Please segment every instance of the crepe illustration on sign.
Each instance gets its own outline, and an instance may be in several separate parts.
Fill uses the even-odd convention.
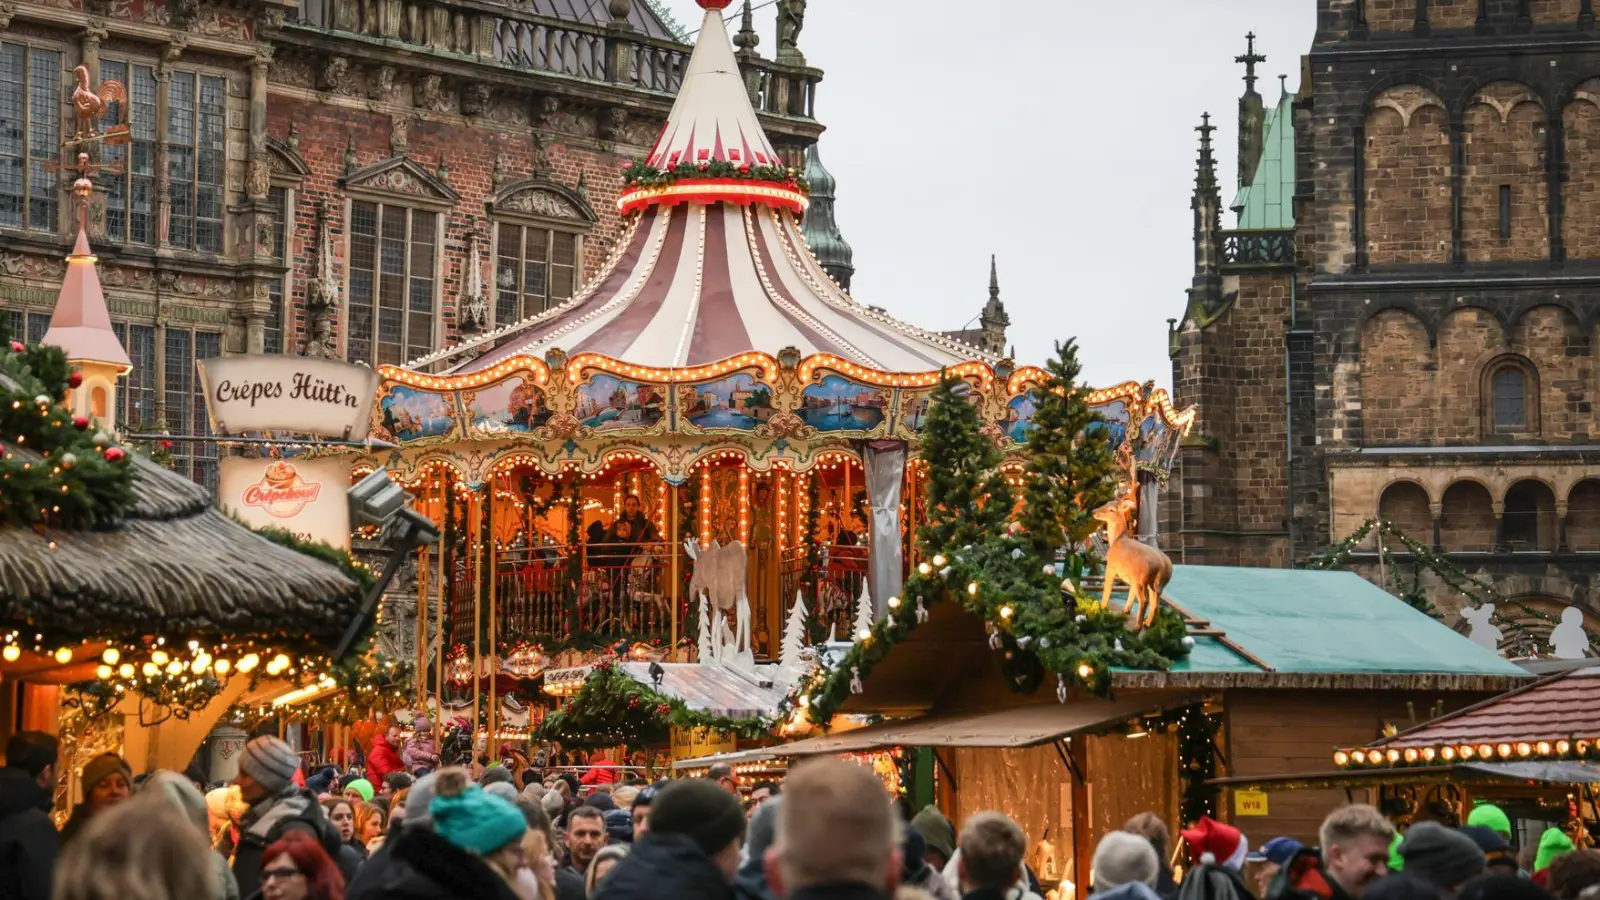
[[[472,393],[468,408],[471,425],[477,431],[494,434],[515,433],[526,433],[545,424],[551,418],[542,392],[525,378],[515,377]]]
[[[608,374],[595,374],[588,383],[579,387],[576,415],[581,425],[596,430],[612,430],[650,428],[660,422],[664,414],[665,396],[659,386],[624,381]]]
[[[697,428],[750,430],[769,420],[774,411],[770,386],[760,383],[752,374],[740,373],[710,383],[693,386],[694,399],[685,411],[689,423]],[[686,402],[681,395],[679,403]]]
[[[245,506],[260,508],[273,518],[293,518],[308,504],[316,501],[321,489],[320,483],[305,481],[293,464],[280,460],[269,465],[261,481],[249,487],[243,494],[241,501]]]
[[[883,423],[885,416],[885,392],[877,388],[856,383],[837,375],[827,375],[820,383],[809,385],[803,391],[803,404],[799,414],[806,424],[820,431],[868,431]]]
[[[448,435],[456,426],[456,415],[449,395],[421,391],[401,385],[391,385],[379,403],[382,416],[382,427],[397,441],[409,441]]]

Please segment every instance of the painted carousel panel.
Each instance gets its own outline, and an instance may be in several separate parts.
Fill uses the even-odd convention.
[[[516,376],[488,387],[463,393],[471,434],[476,437],[490,437],[528,433],[548,423],[551,413],[543,392],[528,376]]]
[[[892,390],[856,382],[834,374],[829,374],[802,390],[803,400],[799,414],[804,423],[820,432],[849,431],[871,431],[884,424]]]
[[[663,386],[629,381],[605,373],[597,373],[578,388],[575,414],[582,426],[597,431],[615,431],[649,429],[660,424],[665,414],[667,399]]]
[[[683,422],[694,429],[751,431],[771,419],[776,410],[773,404],[773,389],[752,372],[741,372],[707,383],[683,386],[679,404]]]
[[[448,436],[457,431],[458,417],[452,394],[443,394],[392,383],[383,385],[378,402],[379,420],[373,428],[379,437],[401,443]]]

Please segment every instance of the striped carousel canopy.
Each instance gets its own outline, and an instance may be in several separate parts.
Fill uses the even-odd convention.
[[[643,208],[600,273],[566,304],[411,363],[460,375],[484,370],[516,355],[540,357],[557,348],[569,354],[596,353],[639,366],[674,368],[706,365],[751,351],[777,352],[791,346],[803,356],[825,352],[866,367],[889,372],[925,372],[968,361],[999,361],[974,347],[904,323],[854,300],[835,284],[810,253],[793,210],[801,195],[761,181],[708,179],[696,186],[624,195],[629,208]],[[714,7],[707,14],[675,105],[647,164],[668,170],[681,164],[781,165],[752,108],[721,16]]]

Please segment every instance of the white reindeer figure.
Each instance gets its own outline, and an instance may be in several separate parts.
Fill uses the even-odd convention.
[[[719,623],[724,612],[734,613],[735,629],[731,648],[734,655],[751,650],[751,613],[746,588],[748,558],[745,546],[737,540],[724,544],[713,542],[709,548],[701,548],[695,539],[686,539],[684,546],[686,553],[695,564],[689,585],[689,597],[707,597]],[[727,659],[720,630],[715,629],[718,660]]]

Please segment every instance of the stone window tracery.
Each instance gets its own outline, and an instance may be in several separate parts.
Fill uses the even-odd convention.
[[[439,217],[437,212],[378,202],[352,201],[349,220],[348,359],[376,365],[402,364],[408,359],[425,355],[434,349],[437,318],[436,275]]]
[[[59,159],[62,115],[62,55],[59,51],[8,41],[0,44],[0,225],[54,233],[60,227],[58,176],[47,164]]]

